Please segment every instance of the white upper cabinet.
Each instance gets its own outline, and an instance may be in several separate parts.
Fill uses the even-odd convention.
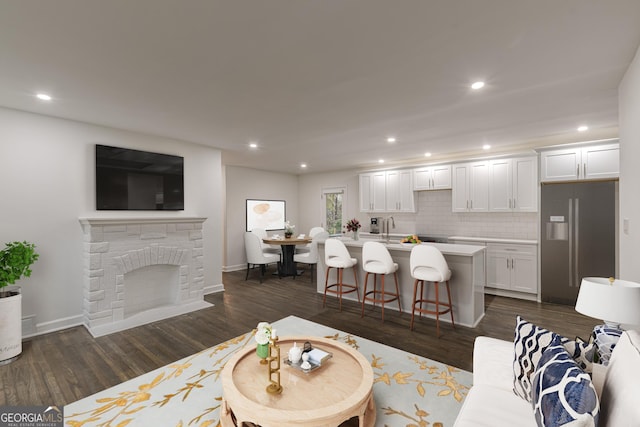
[[[414,191],[451,189],[451,165],[438,165],[436,166],[432,166],[414,169],[413,174]]]
[[[384,212],[386,209],[386,176],[385,171],[362,174],[360,176],[360,210],[363,212]]]
[[[535,212],[538,210],[537,181],[538,177],[537,168],[537,157],[524,157],[522,158],[513,158],[493,160],[489,161],[489,212]]]
[[[360,174],[359,178],[360,182],[360,210],[363,212],[415,212],[413,188],[413,175],[411,170],[399,170],[397,171],[383,171]]]
[[[555,150],[541,152],[541,158],[540,156],[542,180],[544,182],[586,180],[616,178],[619,176],[619,144],[609,144],[605,145]]]
[[[489,209],[489,162],[487,161],[459,164],[454,164],[452,167],[453,180],[452,185],[452,208],[453,212],[487,212]]]
[[[413,188],[413,175],[411,170],[400,170],[396,171],[386,171],[386,211],[391,212],[415,212]]]

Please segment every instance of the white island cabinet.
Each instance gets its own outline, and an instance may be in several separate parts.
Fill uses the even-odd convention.
[[[450,284],[455,324],[475,328],[484,315],[485,257],[485,247],[456,244],[422,243],[437,247],[443,254],[452,272]],[[397,243],[386,244],[394,261],[399,264],[398,277],[400,289],[402,309],[406,316],[410,316],[413,296],[413,288],[414,280],[411,276],[409,263],[412,246],[407,246]],[[358,262],[355,268],[362,297],[365,272],[362,269],[362,247],[366,240],[353,241],[344,239],[344,242],[353,258],[357,258]],[[326,266],[324,262],[324,243],[320,242],[318,246],[317,289],[318,293],[324,293]],[[348,271],[343,274],[344,283],[354,283],[353,272]],[[432,300],[435,296],[434,286],[425,286],[425,292]],[[332,269],[329,280],[329,284],[336,283],[336,272]],[[397,310],[397,305],[395,301],[385,305],[385,309]],[[352,292],[342,298],[356,301],[356,295]],[[441,321],[450,322],[450,317],[441,315]],[[389,283],[393,283],[393,279],[389,279]]]

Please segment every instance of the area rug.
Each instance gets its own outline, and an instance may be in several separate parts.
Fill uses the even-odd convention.
[[[222,397],[220,374],[225,364],[235,352],[247,346],[255,346],[254,331],[250,331],[243,335],[68,405],[64,409],[65,425],[75,427],[113,427],[136,426],[198,427],[219,426],[219,413]],[[376,426],[452,426],[472,382],[471,373],[350,334],[293,316],[271,323],[278,331],[279,336],[298,335],[327,337],[347,344],[358,350],[370,361],[374,374],[374,398],[377,406]]]

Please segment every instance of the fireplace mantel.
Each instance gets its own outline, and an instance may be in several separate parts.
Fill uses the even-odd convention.
[[[207,219],[203,217],[141,217],[101,218],[95,217],[97,218],[79,218],[80,223],[83,225],[90,225],[94,226],[101,225],[126,225],[149,224],[153,224],[164,223],[168,224],[181,223],[202,223]]]
[[[84,297],[83,312],[84,324],[94,337],[212,306],[204,300],[203,225],[206,218],[198,217],[97,217],[93,218],[79,218],[84,233]],[[157,298],[158,283],[170,285],[170,300]],[[170,269],[173,273],[163,271],[159,277],[157,268]],[[139,302],[153,301],[150,307]],[[141,280],[138,271],[143,275]]]

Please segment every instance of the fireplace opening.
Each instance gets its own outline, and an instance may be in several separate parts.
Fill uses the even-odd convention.
[[[180,279],[179,270],[179,266],[173,265],[153,265],[136,269],[124,275],[124,319],[145,311],[176,304],[179,300]]]

